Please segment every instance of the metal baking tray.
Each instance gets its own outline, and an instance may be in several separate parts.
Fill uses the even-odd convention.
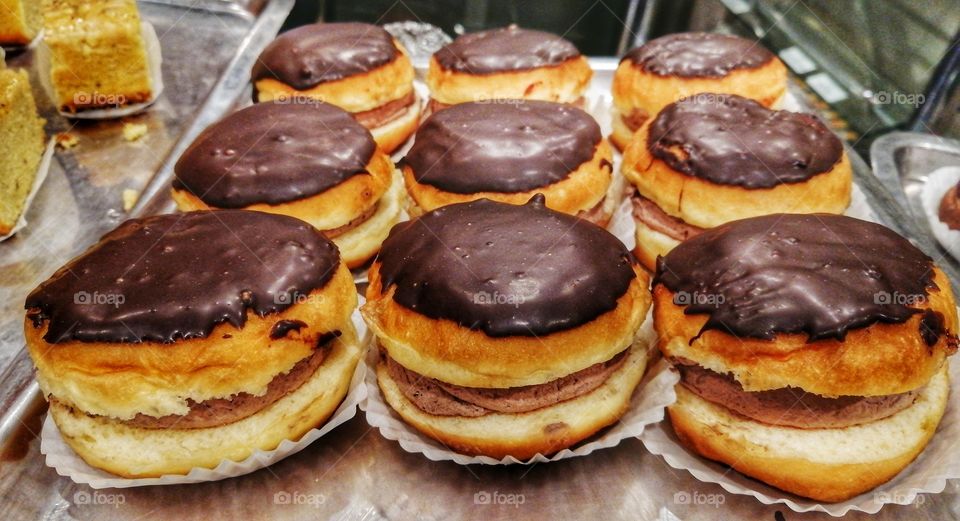
[[[43,462],[34,433],[38,433],[44,407],[33,380],[31,363],[21,352],[0,380],[0,433],[7,444],[0,461],[0,519],[134,519],[201,518],[206,520],[263,519],[333,519],[354,520],[409,519],[475,519],[479,520],[610,519],[713,520],[721,518],[758,520],[833,519],[825,514],[796,514],[783,505],[766,506],[751,497],[729,494],[717,485],[699,482],[688,473],[670,468],[662,459],[647,452],[635,438],[585,457],[528,466],[463,466],[450,462],[432,462],[420,455],[407,453],[395,442],[385,439],[365,422],[362,413],[299,453],[273,466],[242,477],[202,484],[95,491],[59,476]],[[168,192],[171,162],[194,133],[221,114],[224,108],[244,104],[248,93],[246,68],[240,66],[254,54],[254,43],[238,51],[218,85],[220,94],[179,114],[200,111],[168,152],[150,181],[144,176],[144,197],[133,213],[154,213],[172,210]],[[943,494],[920,496],[913,506],[886,505],[876,516],[852,513],[849,519],[954,519],[960,517],[958,486],[951,482]],[[848,148],[856,179],[883,222],[903,233],[910,233],[902,224],[908,216],[858,155]],[[592,59],[597,86],[607,91],[617,63],[615,59]],[[212,75],[211,70],[184,64],[189,70],[175,71],[177,57],[167,53],[166,71],[187,83],[189,74]],[[202,34],[192,34],[181,46],[192,50],[183,57],[192,62]],[[87,205],[99,213],[116,203],[110,196]],[[56,259],[38,270],[43,277],[64,259]],[[10,311],[20,320],[20,296]],[[929,249],[931,239],[921,237],[917,244]],[[85,236],[89,244],[100,231]],[[424,63],[416,62],[422,75]]]
[[[910,220],[909,224],[916,229],[913,233],[931,236],[932,232],[922,206],[921,195],[929,174],[944,166],[960,166],[960,141],[924,133],[908,132],[895,132],[877,138],[872,144],[870,150],[872,164],[875,175],[893,195],[899,204],[908,210]],[[956,278],[960,270],[960,260],[948,253],[936,240],[932,240],[933,255],[941,265],[952,270],[950,274],[955,290],[960,284],[960,278]]]

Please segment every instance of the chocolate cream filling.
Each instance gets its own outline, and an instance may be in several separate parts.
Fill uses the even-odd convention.
[[[617,370],[623,365],[627,357],[627,349],[608,360],[544,384],[506,388],[479,388],[458,386],[440,381],[409,370],[396,362],[381,349],[381,360],[387,364],[387,370],[404,396],[423,412],[438,416],[480,417],[492,413],[502,413],[515,414],[533,411],[584,395],[598,388]]]
[[[911,406],[922,391],[918,389],[898,394],[878,396],[841,396],[833,398],[815,394],[793,387],[754,392],[745,391],[732,374],[721,374],[705,368],[688,360],[673,360],[681,375],[681,382],[684,387],[704,399],[724,407],[740,415],[765,424],[810,429],[836,429],[881,420]]]
[[[132,427],[148,429],[186,429],[218,427],[238,421],[253,415],[298,389],[312,376],[321,365],[332,347],[333,340],[339,336],[340,331],[321,336],[317,347],[312,354],[296,363],[288,372],[279,374],[268,384],[266,393],[259,396],[247,393],[239,393],[227,398],[218,398],[198,402],[188,399],[189,412],[184,415],[168,415],[159,417],[137,414],[133,419],[121,422]]]
[[[416,99],[415,92],[411,90],[407,95],[379,106],[370,110],[352,113],[352,116],[363,126],[369,128],[375,128],[385,125],[402,117],[409,107],[415,103]]]
[[[633,215],[636,220],[643,223],[651,229],[661,233],[681,242],[702,233],[704,229],[691,225],[680,219],[668,214],[652,201],[642,196],[635,191],[631,197],[633,208]]]

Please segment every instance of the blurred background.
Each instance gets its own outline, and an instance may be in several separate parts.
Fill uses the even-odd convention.
[[[873,138],[893,130],[916,130],[960,139],[960,96],[957,88],[960,60],[960,0],[523,0],[510,2],[501,0],[299,0],[285,28],[318,21],[363,21],[380,24],[408,20],[425,22],[438,26],[451,36],[512,23],[564,35],[589,56],[617,56],[649,39],[669,33],[690,30],[733,33],[757,39],[780,56],[793,73],[794,78],[839,133],[865,155]]]

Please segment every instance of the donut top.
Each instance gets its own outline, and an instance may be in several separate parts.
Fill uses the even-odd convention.
[[[656,117],[650,125],[647,145],[650,152],[676,170],[714,183],[749,188],[769,188],[785,183],[803,182],[818,174],[829,171],[841,159],[843,147],[839,139],[815,116],[810,114],[771,110],[752,100],[734,95],[698,94],[668,105]]]
[[[557,35],[546,32],[520,28],[513,25],[507,27],[466,34],[459,37],[435,53],[434,57],[442,68],[446,70],[471,74],[488,74],[509,71],[526,70],[556,65],[581,55],[576,47],[569,41]]]
[[[450,320],[493,337],[518,336],[540,336],[577,327],[615,308],[636,276],[633,270],[634,258],[618,239],[601,228],[574,217],[547,209],[542,195],[538,195],[525,205],[513,205],[482,199],[468,203],[446,206],[394,227],[384,243],[378,258],[383,292],[395,285],[393,299],[400,305],[430,318]]]
[[[391,35],[379,26],[361,23],[320,23],[303,26],[286,32],[269,44],[260,55],[252,70],[253,81],[268,78],[275,79],[298,90],[305,90],[320,84],[367,72],[387,64],[394,60],[399,53]]]
[[[48,330],[43,338],[50,344],[69,341],[138,343],[147,341],[169,343],[177,340],[207,337],[215,326],[225,321],[240,329],[244,326],[248,309],[261,317],[288,308],[301,296],[328,284],[340,262],[338,248],[307,224],[287,216],[237,210],[223,210],[164,215],[126,221],[77,258],[68,263],[28,295],[25,306],[35,328],[48,321]]]
[[[806,215],[776,214],[736,221],[716,227],[682,243],[658,261],[654,284],[662,284],[675,294],[674,303],[685,307],[684,314],[704,314],[709,316],[701,332],[714,329],[741,337],[772,339],[778,334],[807,333],[809,341],[833,338],[842,340],[848,331],[878,323],[902,323],[919,311],[916,307],[935,289],[932,260],[904,238],[884,226],[844,216],[821,214]],[[942,322],[937,336],[943,334]]]
[[[525,100],[517,103],[468,103],[458,104],[435,113],[418,129],[414,143],[404,160],[418,181],[448,192],[467,194],[482,192],[514,193],[537,189],[563,180],[583,163],[590,160],[602,138],[601,129],[594,119],[584,111],[566,104]]]
[[[241,109],[207,128],[184,153],[175,166],[174,188],[193,193],[207,204],[220,208],[242,208],[256,203],[277,204],[297,200],[324,192],[355,175],[366,173],[366,167],[376,150],[376,144],[369,131],[343,110],[330,104],[310,102],[302,103],[267,102]]]
[[[757,42],[734,36],[721,34],[692,32],[667,35],[650,41],[643,45],[628,52],[623,59],[638,65],[648,72],[662,76],[699,77],[722,77],[737,69],[748,69],[757,68],[767,63],[774,58],[773,54]]]

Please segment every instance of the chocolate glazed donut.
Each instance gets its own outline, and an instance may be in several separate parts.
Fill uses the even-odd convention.
[[[324,192],[355,175],[367,173],[366,167],[376,150],[376,144],[370,132],[339,107],[320,102],[298,103],[267,102],[241,109],[207,128],[184,153],[175,166],[174,188],[189,191],[206,203],[218,208],[240,208],[259,203],[278,204],[297,200]]]
[[[735,36],[712,33],[679,33],[658,38],[634,49],[624,56],[623,60],[628,60],[642,67],[645,71],[662,76],[668,76],[713,78],[722,77],[737,69],[750,69],[759,67],[774,59],[774,55],[760,44]]]
[[[215,326],[225,321],[242,329],[249,309],[262,317],[289,308],[300,296],[327,285],[340,263],[337,247],[307,224],[291,217],[247,211],[226,210],[157,216],[127,221],[103,237],[98,244],[57,272],[27,297],[25,306],[35,328],[49,321],[45,339],[49,344],[69,341],[135,343],[150,341],[170,343],[179,339],[206,338]]]
[[[719,184],[740,186],[748,189],[771,188],[780,184],[803,182],[820,173],[828,172],[842,158],[843,146],[839,139],[815,116],[809,114],[770,110],[756,102],[736,95],[702,94],[683,99],[664,108],[651,124],[647,144],[648,150],[675,170]]]
[[[442,68],[446,70],[471,74],[489,74],[507,71],[529,70],[541,67],[557,65],[563,62],[581,55],[573,44],[560,36],[545,32],[510,26],[472,33],[461,36],[435,53],[434,57]]]
[[[683,243],[658,261],[653,285],[662,284],[674,293],[712,296],[708,299],[691,298],[685,305],[684,314],[706,314],[708,318],[700,333],[713,328],[742,337],[772,339],[779,333],[806,333],[810,342],[833,337],[843,341],[847,331],[877,323],[902,323],[920,311],[895,295],[909,295],[922,300],[936,289],[932,260],[902,237],[884,226],[844,216],[821,214],[804,215],[778,214],[736,221],[709,230]],[[943,318],[938,312],[927,310],[920,331],[927,345],[934,345],[945,332]]]
[[[524,100],[516,103],[462,103],[436,113],[426,120],[417,132],[415,142],[403,162],[411,168],[417,181],[447,192],[466,194],[484,192],[517,193],[544,187],[565,179],[583,163],[590,160],[602,138],[600,127],[589,114],[570,105],[543,101]]]
[[[542,195],[538,195],[525,205],[510,205],[485,199],[443,207],[414,220],[395,226],[384,243],[379,258],[383,292],[395,285],[393,298],[398,304],[431,318],[449,320],[492,337],[517,336],[540,336],[577,327],[614,308],[635,277],[633,265],[637,262],[619,240],[601,228],[572,216],[546,209]]]
[[[298,90],[306,90],[324,82],[335,81],[350,76],[367,72],[393,61],[399,53],[390,34],[378,26],[360,23],[323,23],[303,26],[286,32],[267,46],[252,69],[252,81],[273,78]]]

